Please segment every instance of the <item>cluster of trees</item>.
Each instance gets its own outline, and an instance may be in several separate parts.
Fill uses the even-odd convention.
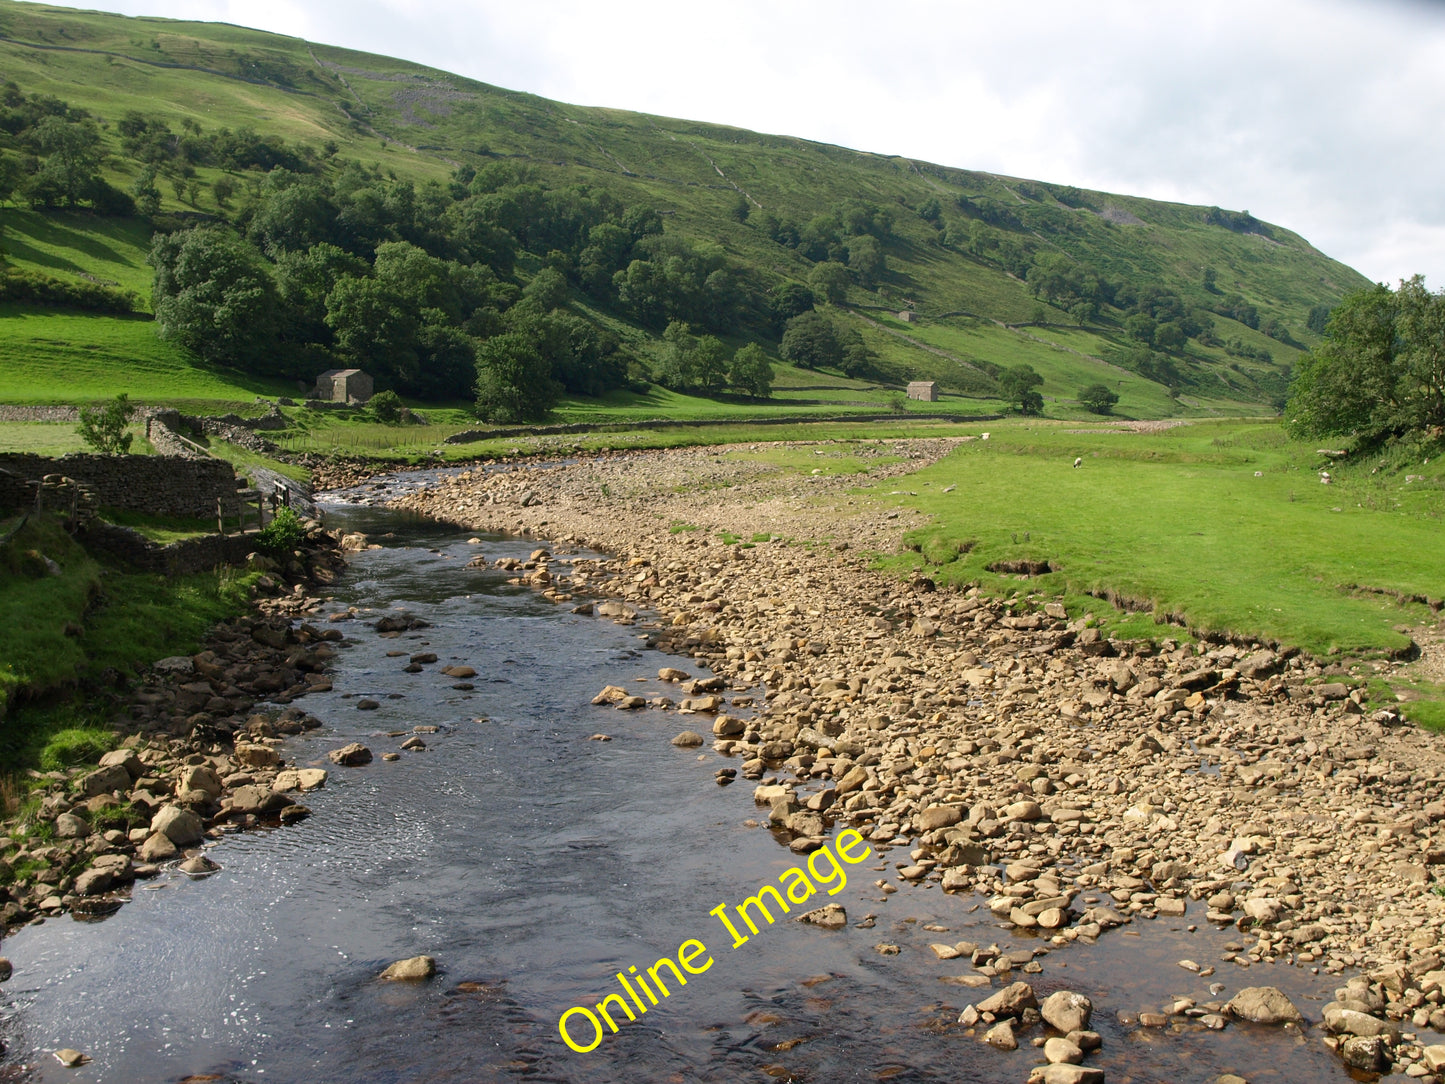
[[[349,162],[330,177],[272,168],[230,225],[212,224],[156,236],[149,259],[155,268],[154,306],[161,333],[207,361],[304,380],[335,364],[365,368],[385,387],[422,399],[470,397],[479,367],[493,369],[484,386],[485,409],[499,417],[543,414],[563,391],[596,395],[629,382],[628,364],[614,335],[568,309],[572,289],[658,329],[683,320],[707,330],[735,329],[758,303],[749,279],[719,249],[663,233],[660,216],[648,208],[626,208],[609,195],[581,186],[552,190],[508,166],[457,173],[451,184],[414,186]],[[523,252],[539,257],[545,264],[522,289],[513,271]],[[503,386],[524,391],[520,398],[499,391]]]
[[[828,316],[813,308],[788,320],[779,347],[780,357],[798,366],[809,369],[831,368],[839,370],[848,376],[867,379],[879,376],[874,364],[875,360],[856,328],[840,325]]]
[[[0,89],[0,201],[19,196],[38,208],[88,207],[102,214],[134,214],[134,200],[101,178],[98,172],[105,155],[99,127],[89,113],[50,96],[24,95],[16,84],[7,81]]]
[[[1068,312],[1080,326],[1097,319],[1103,306],[1115,304],[1120,285],[1086,263],[1073,260],[1057,252],[1042,252],[1035,256],[1027,274],[1027,284],[1031,293]]]
[[[177,198],[196,204],[200,189],[195,167],[208,166],[239,172],[283,168],[293,172],[314,172],[320,165],[314,148],[289,145],[278,136],[262,136],[249,129],[206,132],[192,120],[184,121],[180,133],[173,132],[165,122],[131,110],[117,124],[122,153],[142,167],[128,193],[115,187],[99,175],[108,153],[99,122],[88,112],[53,96],[25,93],[12,81],[0,88],[0,200],[17,196],[34,207],[48,209],[85,207],[108,215],[156,214],[161,203],[160,178],[168,177]],[[236,181],[222,176],[211,185],[217,204],[224,208],[237,190]],[[327,155],[335,155],[336,144],[326,145]]]
[[[763,398],[770,396],[774,377],[770,363],[762,347],[755,343],[746,344],[735,351],[730,360],[723,341],[712,335],[697,335],[686,322],[674,321],[664,331],[661,365],[654,375],[663,385],[678,391],[715,394],[726,389],[752,397]]]
[[[1303,359],[1292,386],[1286,413],[1287,426],[1299,436],[1355,436],[1365,447],[1411,433],[1445,431],[1445,291],[1431,293],[1418,274],[1392,290],[1381,283],[1349,294],[1332,312],[1326,324],[1326,340]]]
[[[853,281],[866,288],[873,288],[886,276],[887,268],[884,246],[893,235],[894,218],[891,211],[871,203],[854,201],[836,212],[818,215],[801,224],[783,220],[769,212],[760,217],[760,228],[775,242],[795,250],[817,265],[834,265],[835,269],[825,273],[822,293],[831,300],[841,300],[840,289],[845,292],[847,283]]]

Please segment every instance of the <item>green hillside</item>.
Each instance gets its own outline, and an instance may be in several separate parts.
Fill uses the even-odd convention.
[[[786,285],[808,286],[834,325],[863,346],[841,373],[876,387],[926,377],[979,410],[999,409],[999,371],[1027,363],[1041,375],[1046,414],[1079,415],[1078,390],[1102,382],[1121,396],[1117,411],[1128,416],[1270,412],[1282,402],[1292,366],[1317,336],[1323,312],[1366,280],[1286,229],[1237,212],[1154,201],[960,169],[708,124],[551,102],[405,62],[230,26],[90,13],[0,0],[0,62],[9,120],[0,134],[1,240],[12,271],[139,294],[134,316],[56,310],[24,297],[0,311],[0,401],[101,397],[111,390],[164,398],[165,372],[175,373],[175,396],[239,400],[365,357],[321,320],[321,295],[312,298],[308,341],[286,326],[264,362],[237,353],[203,358],[183,338],[149,342],[150,234],[230,222],[286,296],[284,256],[305,251],[320,235],[288,240],[265,231],[285,199],[309,191],[349,223],[365,200],[408,202],[403,226],[390,204],[377,230],[333,238],[361,264],[345,273],[369,279],[378,244],[393,242],[466,270],[470,302],[427,325],[415,372],[392,382],[411,398],[458,400],[460,379],[427,378],[435,359],[517,327],[517,292],[547,267],[562,273],[570,289],[543,307],[593,329],[596,372],[562,384],[571,395],[664,381],[683,394],[716,389],[668,376],[663,326],[683,313],[696,331],[717,334],[729,352],[757,340],[774,362],[781,393],[791,371],[779,356]],[[97,136],[96,189],[65,192],[36,183],[61,153],[41,138],[37,118],[56,99]],[[634,266],[649,272],[688,262],[698,297],[648,309]],[[105,378],[66,385],[63,366],[79,350]],[[598,266],[599,239],[632,230]],[[135,209],[148,182],[154,205]]]

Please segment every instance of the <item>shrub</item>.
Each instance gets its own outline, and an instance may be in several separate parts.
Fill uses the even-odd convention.
[[[377,393],[371,398],[368,404],[368,409],[376,420],[385,424],[397,424],[401,422],[405,409],[401,399],[395,391],[386,390]]]
[[[274,557],[283,558],[290,554],[304,539],[306,531],[300,519],[291,508],[284,506],[278,509],[272,521],[256,535],[256,543],[259,549]]]

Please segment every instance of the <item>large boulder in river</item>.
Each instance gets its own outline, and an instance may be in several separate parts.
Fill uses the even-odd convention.
[[[395,962],[386,968],[380,977],[384,981],[420,981],[431,978],[436,972],[436,963],[433,957],[425,955],[415,957]]]
[[[1240,1019],[1261,1024],[1304,1023],[1304,1017],[1283,992],[1272,986],[1242,988],[1225,1007],[1231,1014]]]
[[[996,1017],[1020,1017],[1025,1009],[1038,1009],[1038,1003],[1033,988],[1025,982],[1017,981],[995,993],[975,1006],[979,1013],[991,1013]]]
[[[344,766],[358,766],[370,763],[373,759],[371,751],[360,743],[354,742],[328,753],[329,759],[334,763]]]
[[[164,805],[154,816],[150,825],[151,831],[163,833],[178,847],[185,847],[200,841],[204,834],[204,825],[200,817],[193,812],[175,805]]]
[[[1074,992],[1061,990],[1049,995],[1042,1004],[1041,1011],[1043,1018],[1049,1025],[1066,1034],[1087,1029],[1091,1018],[1092,1002],[1087,996]]]

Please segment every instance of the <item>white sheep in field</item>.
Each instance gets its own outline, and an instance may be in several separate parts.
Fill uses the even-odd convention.
[[[1081,467],[1083,462],[1082,457],[1077,457],[1073,463],[1073,468],[1077,469]]]

